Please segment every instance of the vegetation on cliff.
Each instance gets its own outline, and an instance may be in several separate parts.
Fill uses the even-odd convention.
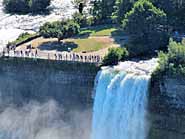
[[[104,57],[103,64],[104,65],[114,65],[118,64],[119,61],[124,60],[129,56],[129,54],[127,50],[125,49],[127,48],[110,48],[108,54]]]
[[[176,75],[174,76],[180,75],[181,77],[181,75],[185,76],[185,44],[184,40],[180,43],[178,43],[172,40],[171,39],[168,47],[168,51],[167,53],[161,52],[159,52],[159,65],[154,74],[155,75],[169,75],[171,76]]]

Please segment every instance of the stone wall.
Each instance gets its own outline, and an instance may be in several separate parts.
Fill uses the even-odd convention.
[[[0,58],[0,102],[7,102],[2,104],[7,104],[14,103],[20,105],[30,100],[45,101],[49,99],[54,99],[61,103],[65,105],[77,105],[82,106],[91,103],[91,94],[93,90],[95,77],[99,69],[96,65],[92,64],[77,63],[65,62],[59,62],[43,60],[21,59]]]
[[[151,128],[149,136],[150,139],[185,139],[185,78],[181,77],[175,77],[163,76],[162,78],[153,80],[152,81],[151,91],[149,99],[149,107],[150,113],[148,118],[149,118],[151,124],[150,125]]]

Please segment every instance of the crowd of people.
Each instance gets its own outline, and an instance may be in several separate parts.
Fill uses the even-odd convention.
[[[102,57],[98,55],[94,55],[85,53],[81,53],[67,52],[51,52],[41,51],[37,49],[33,49],[19,50],[12,49],[10,50],[3,51],[3,55],[5,56],[16,57],[35,58],[45,59],[52,60],[69,61],[87,62],[90,63],[101,63],[102,61]]]

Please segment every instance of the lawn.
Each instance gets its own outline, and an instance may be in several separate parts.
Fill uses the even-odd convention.
[[[32,46],[39,48],[41,50],[51,50],[64,51],[68,51],[68,48],[72,48],[70,49],[74,52],[92,52],[117,45],[119,44],[115,41],[115,36],[121,36],[121,33],[123,33],[120,29],[112,25],[109,25],[105,26],[98,26],[86,28],[82,29],[79,35],[74,38],[65,39],[60,43],[58,43],[56,38],[54,39],[47,38],[49,39],[39,38],[32,41]]]
[[[42,50],[51,50],[64,51],[68,51],[68,48],[72,48],[70,49],[74,52],[92,52],[100,50],[104,48],[111,47],[116,44],[114,42],[110,37],[92,37],[88,38],[84,38],[70,39],[66,39],[58,44],[57,39],[47,39],[47,42],[45,39],[41,39],[37,40],[37,42],[33,44],[38,44],[40,45],[34,46]],[[38,40],[40,42],[38,43]]]
[[[87,38],[83,39],[70,39],[66,41],[68,42],[72,42],[78,46],[72,50],[75,52],[88,52],[97,51],[101,49],[106,48],[114,44],[113,43],[113,42],[110,41],[109,38],[100,39],[96,38]]]
[[[96,36],[111,36],[115,34],[115,32],[119,32],[120,30],[120,29],[112,25],[113,26],[108,25],[110,26],[98,26],[86,28],[81,29],[80,35]]]

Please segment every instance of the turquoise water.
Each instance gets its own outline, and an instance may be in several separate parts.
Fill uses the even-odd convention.
[[[145,75],[141,75],[127,74],[123,72],[114,72],[108,69],[106,69],[101,71],[98,75],[97,80],[98,82],[96,88],[96,93],[93,111],[92,139],[145,139],[147,135],[148,124],[146,118],[147,110],[146,112],[147,106],[147,98],[148,86],[150,77]]]

